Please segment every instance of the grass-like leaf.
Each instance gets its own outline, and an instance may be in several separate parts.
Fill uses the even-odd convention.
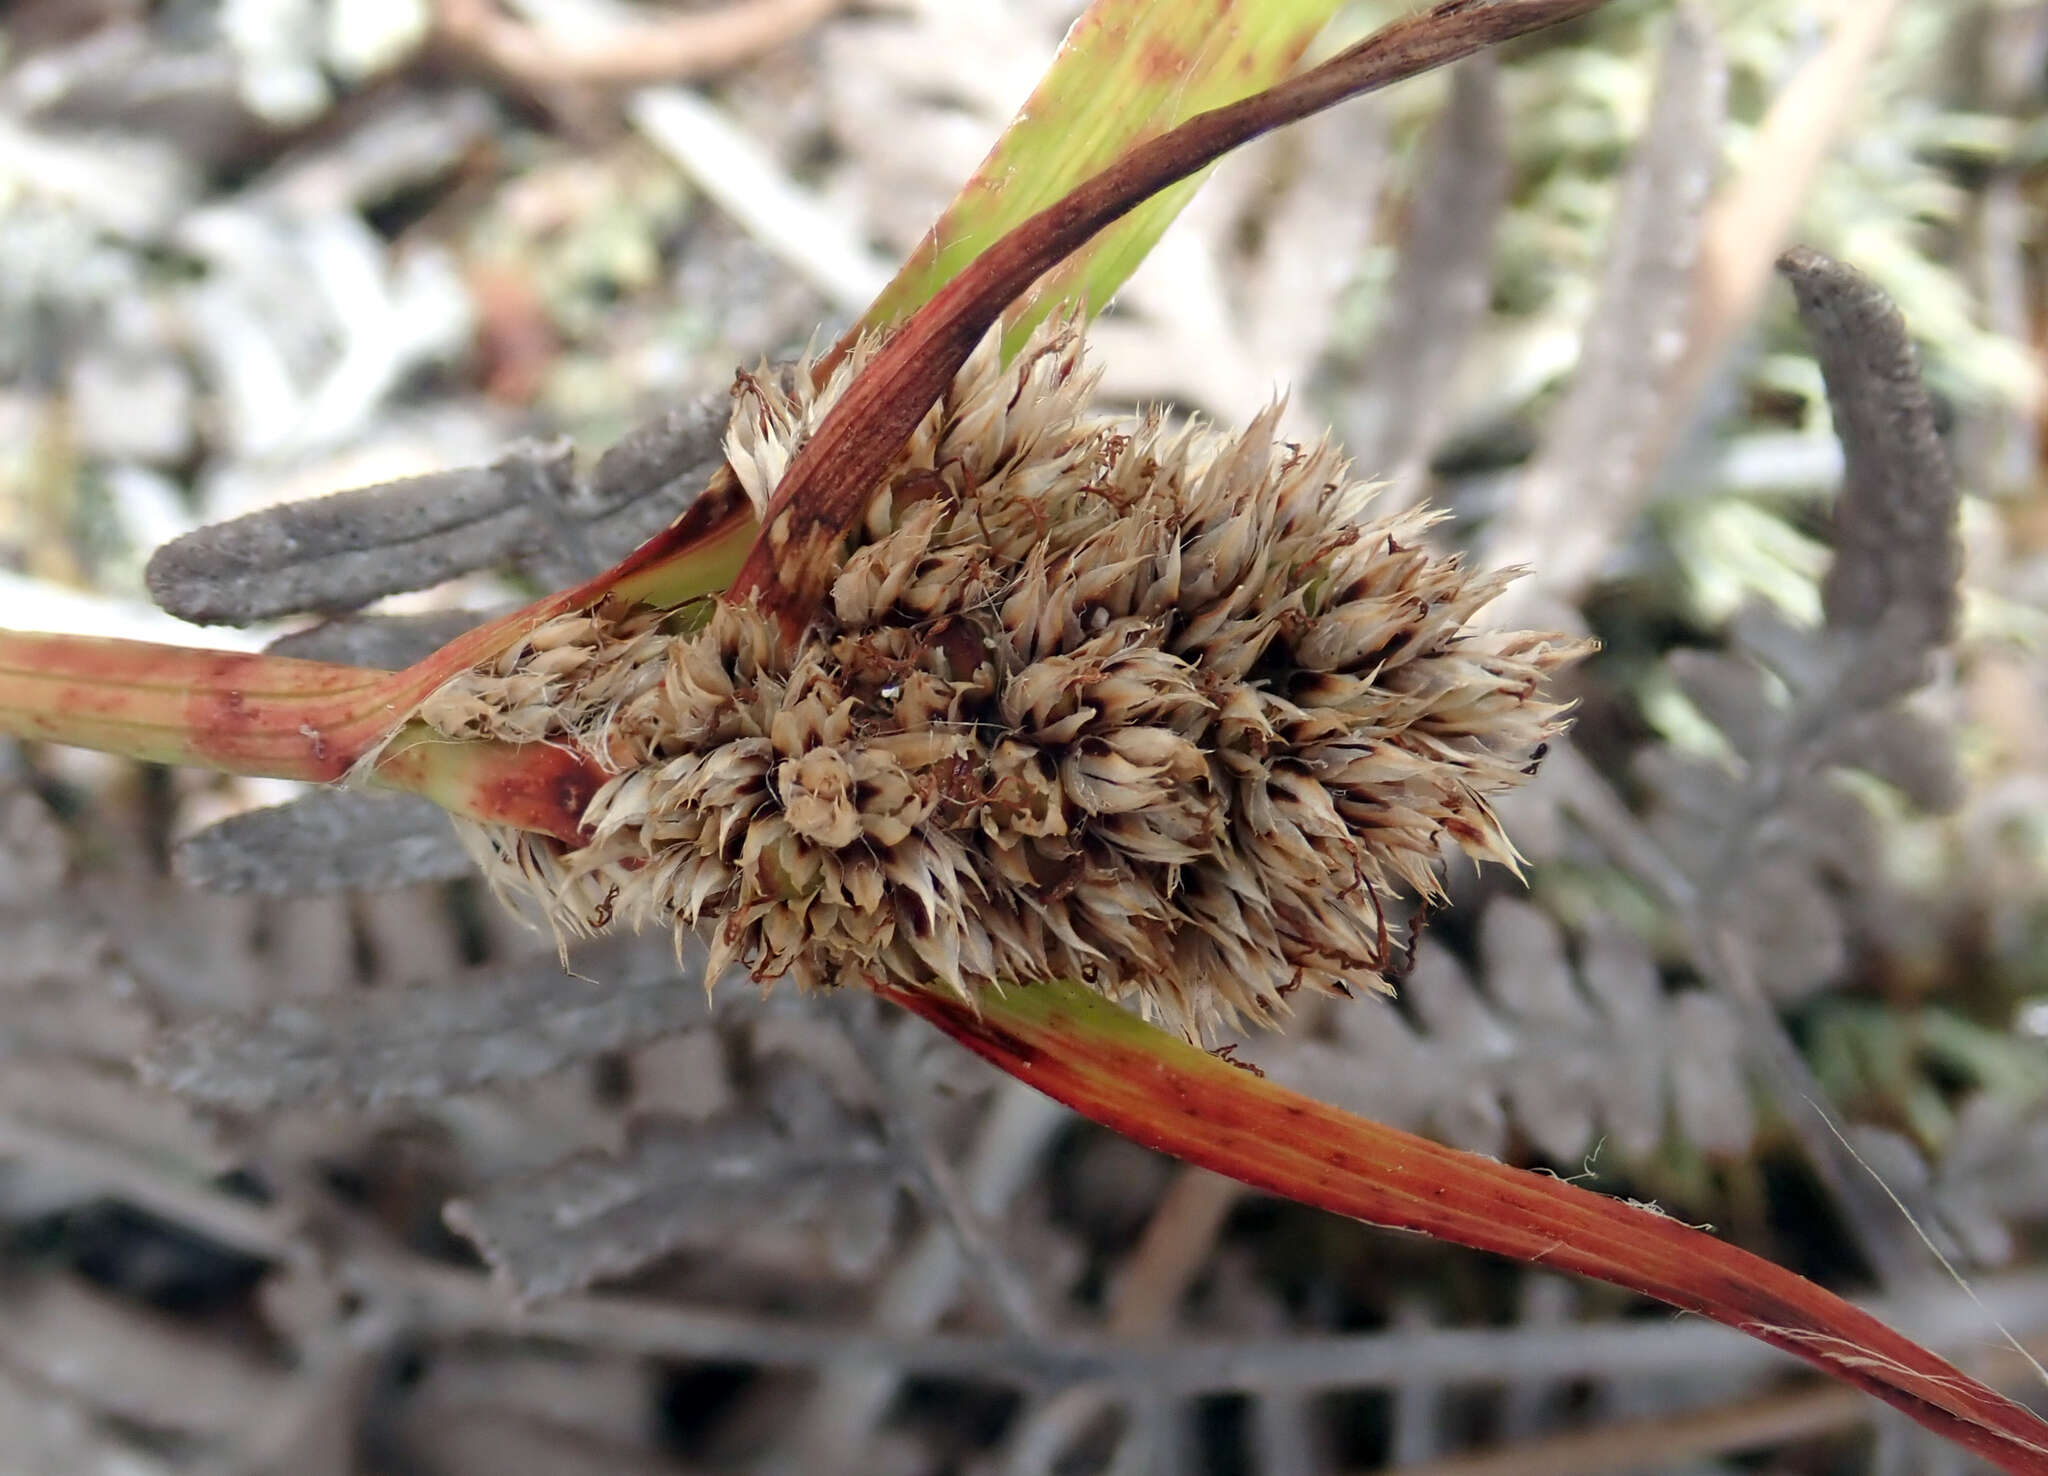
[[[1743,1331],[1864,1389],[2008,1472],[2048,1473],[2048,1424],[1868,1314],[1788,1270],[1650,1211],[1344,1113],[1181,1042],[1077,985],[1045,982],[962,1000],[932,991],[878,985],[881,992],[1019,1079],[1126,1137],[1275,1194],[1364,1220],[1603,1280]]]
[[[863,514],[879,477],[987,332],[1019,302],[1043,274],[1146,203],[1246,142],[1361,95],[1598,10],[1607,0],[1449,0],[1384,27],[1316,67],[1262,91],[1207,111],[1119,153],[1110,164],[985,248],[876,352],[793,460],[764,516],[762,531],[729,593],[733,599],[758,598],[792,636],[808,623],[838,565],[841,540]]]
[[[1203,5],[1160,4],[1155,0],[1096,0],[1073,26],[1055,60],[1011,125],[863,319],[864,329],[889,328],[914,313],[1000,237],[1117,159],[1124,150],[1209,109],[1232,102],[1282,79],[1340,5],[1342,0],[1219,0]],[[1155,195],[1050,272],[1028,305],[1013,313],[1008,335],[1012,348],[1060,302],[1080,302],[1099,310],[1129,276],[1200,184],[1193,177]]]

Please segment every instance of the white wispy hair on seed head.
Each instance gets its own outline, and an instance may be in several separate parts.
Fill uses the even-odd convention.
[[[877,493],[819,618],[794,649],[753,609],[721,602],[701,630],[650,610],[567,615],[435,694],[420,715],[447,735],[576,742],[616,771],[587,808],[592,838],[579,849],[517,831],[470,827],[497,884],[536,899],[558,931],[661,925],[709,939],[713,977],[730,964],[814,988],[878,977],[961,992],[1054,976],[1078,979],[1197,1040],[1242,1018],[1273,1023],[1294,991],[1380,988],[1401,947],[1387,905],[1399,891],[1435,898],[1440,841],[1513,865],[1487,797],[1519,784],[1563,716],[1542,685],[1583,643],[1473,626],[1472,617],[1506,583],[1425,548],[1428,511],[1369,517],[1371,488],[1352,481],[1334,448],[1276,442],[1277,406],[1241,433],[1092,415],[1079,331],[1055,322],[1005,366],[993,334],[923,423]],[[726,448],[757,510],[864,357],[854,353],[815,391],[809,373],[741,375]]]

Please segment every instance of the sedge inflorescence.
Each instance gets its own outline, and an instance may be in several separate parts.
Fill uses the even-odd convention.
[[[1093,415],[1078,330],[1054,324],[1005,365],[992,336],[925,420],[884,481],[816,619],[796,642],[753,606],[721,600],[705,619],[643,608],[564,615],[434,695],[420,715],[445,735],[575,743],[614,772],[586,810],[587,844],[477,827],[474,838],[498,882],[537,898],[560,932],[658,924],[708,938],[714,977],[730,964],[815,987],[878,978],[963,991],[1052,976],[1079,979],[1196,1039],[1241,1017],[1270,1024],[1293,992],[1379,987],[1402,946],[1389,906],[1400,892],[1434,896],[1444,840],[1481,859],[1514,860],[1487,799],[1521,782],[1562,717],[1542,686],[1578,643],[1474,626],[1473,617],[1506,582],[1428,549],[1425,510],[1376,517],[1333,447],[1276,440],[1277,408],[1235,436],[1204,425]],[[740,376],[727,446],[731,467],[758,509],[864,358],[858,351],[817,385],[808,371]]]

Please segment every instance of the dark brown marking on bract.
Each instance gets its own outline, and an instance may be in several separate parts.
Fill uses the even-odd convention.
[[[581,818],[605,777],[591,762],[562,749],[535,745],[519,751],[519,761],[482,781],[477,791],[480,812],[500,823],[553,836],[573,845],[587,838]]]

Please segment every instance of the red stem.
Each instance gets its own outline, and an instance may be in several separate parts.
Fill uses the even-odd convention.
[[[1066,985],[1024,985],[970,1002],[884,983],[877,989],[1012,1075],[1124,1136],[1263,1190],[1363,1220],[1606,1281],[1743,1331],[1864,1389],[2009,1473],[2048,1474],[2048,1424],[1842,1299],[1785,1269],[1655,1213],[1339,1111],[1174,1040],[1090,994]]]

